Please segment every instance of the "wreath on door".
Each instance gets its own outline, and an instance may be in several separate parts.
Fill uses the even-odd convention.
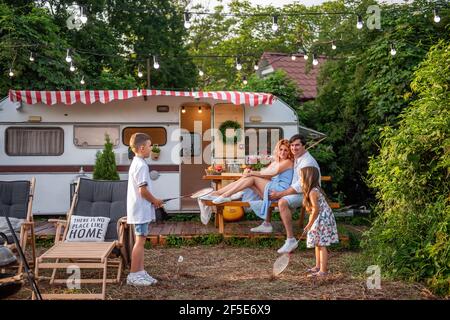
[[[225,144],[229,143],[229,144],[233,143],[236,144],[241,138],[241,130],[241,125],[236,121],[231,120],[227,120],[220,125],[219,129],[222,135],[224,145]],[[233,129],[235,130],[235,134],[231,137],[227,137],[226,134],[227,129]]]

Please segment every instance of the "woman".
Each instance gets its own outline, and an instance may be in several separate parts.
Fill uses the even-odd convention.
[[[248,171],[244,173],[243,177],[221,189],[213,192],[201,198],[203,200],[212,200],[214,204],[218,204],[238,199],[240,196],[238,192],[248,188],[252,189],[264,200],[257,202],[250,202],[251,207],[259,217],[266,220],[269,207],[270,207],[269,193],[273,191],[283,191],[289,187],[293,176],[293,155],[290,149],[289,141],[286,139],[282,139],[277,144],[274,151],[274,161],[267,167],[258,172]]]

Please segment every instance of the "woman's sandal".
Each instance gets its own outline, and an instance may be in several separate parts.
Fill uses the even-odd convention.
[[[320,268],[316,267],[312,267],[314,268],[309,268],[305,271],[308,273],[315,273],[320,271]]]
[[[320,271],[313,273],[307,276],[310,277],[326,277],[328,274],[328,272],[325,272]]]

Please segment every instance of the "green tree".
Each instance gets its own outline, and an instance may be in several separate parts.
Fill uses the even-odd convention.
[[[376,189],[378,202],[376,210],[378,214],[370,231],[366,234],[364,246],[376,262],[383,266],[385,271],[407,279],[424,281],[439,294],[450,295],[450,187],[449,183],[450,169],[450,101],[449,81],[450,77],[450,42],[441,41],[438,45],[432,47],[425,60],[414,74],[414,79],[411,84],[412,92],[417,97],[401,115],[398,126],[387,126],[382,130],[381,139],[382,146],[379,155],[371,159],[369,168],[370,186]]]
[[[105,140],[104,151],[98,151],[96,155],[96,159],[94,168],[93,175],[94,180],[120,180],[117,170],[113,148],[113,145],[108,135],[106,135]]]

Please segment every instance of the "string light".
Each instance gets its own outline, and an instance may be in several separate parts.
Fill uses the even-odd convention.
[[[11,76],[11,79],[14,75],[14,73],[11,67],[9,70],[9,74],[8,74],[10,78]]]
[[[236,68],[239,72],[242,68],[242,65],[239,60],[240,59],[236,58]]]
[[[34,62],[35,60],[34,55],[33,57],[33,52],[30,52],[30,54],[29,61]]]
[[[313,55],[313,65],[318,65],[319,62],[316,57],[314,53]]]
[[[336,50],[337,47],[336,46],[335,41],[332,41],[332,47],[331,45],[332,49],[332,50]]]
[[[143,76],[143,74],[141,70],[140,71],[140,67],[138,67],[138,73],[137,74],[139,78],[142,78]]]
[[[84,24],[86,23],[88,19],[86,15],[85,16],[83,12],[83,8],[84,7],[80,6],[80,21]]]
[[[243,79],[243,84],[245,85],[249,84],[248,83],[246,76],[244,76]]]
[[[273,16],[272,18],[273,24],[272,22],[272,27],[271,27],[274,32],[276,32],[278,29],[278,16]]]
[[[181,111],[183,114],[186,113],[185,107],[183,105]]]
[[[396,49],[394,45],[394,44],[391,43],[391,47],[390,54],[393,56],[395,56],[397,52],[396,53]]]
[[[72,72],[74,72],[76,69],[72,62],[71,61],[69,70]]]
[[[153,58],[154,63],[153,66],[155,69],[159,69],[160,66],[156,57],[156,55],[154,55]]]
[[[185,12],[184,15],[184,26],[187,30],[188,29],[191,27],[191,24],[189,20],[190,20],[190,14],[187,12]]]
[[[361,15],[358,15],[357,18],[357,29],[362,29],[363,27],[363,21]]]
[[[203,77],[204,73],[202,70],[198,70],[200,71],[198,73],[200,77]]]
[[[255,62],[254,66],[254,70],[256,71],[260,69],[259,68],[258,62]]]
[[[439,23],[441,19],[438,13],[438,10],[436,9],[433,10],[434,16],[434,21],[435,23]]]
[[[203,107],[199,106],[198,111],[198,113],[202,113],[202,108]]]
[[[72,57],[70,55],[70,49],[67,49],[66,57],[65,59],[67,63],[71,63],[72,61]]]
[[[304,52],[304,60],[308,60],[308,57],[309,59],[306,49]]]
[[[85,84],[84,76],[83,75],[80,81],[80,84],[83,85]]]

